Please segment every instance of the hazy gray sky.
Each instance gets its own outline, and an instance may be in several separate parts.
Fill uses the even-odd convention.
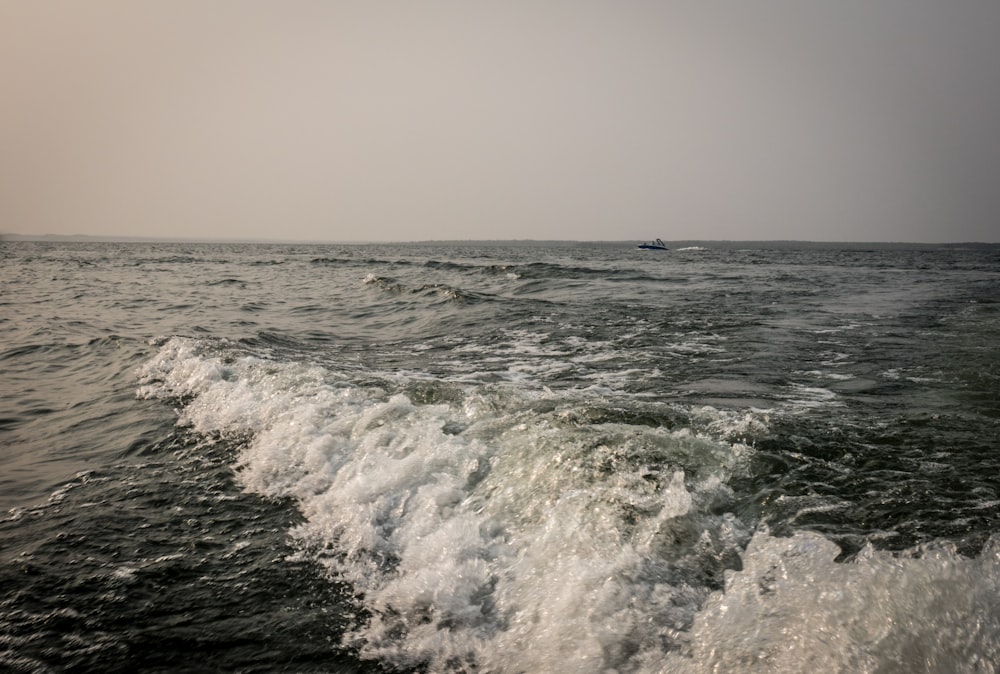
[[[493,239],[766,239],[934,241],[1000,241],[1000,3],[995,0],[504,0],[476,2],[465,0],[0,0],[0,232],[328,240]]]

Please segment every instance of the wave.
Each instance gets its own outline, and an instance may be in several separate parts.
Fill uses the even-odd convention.
[[[199,433],[252,434],[237,464],[245,488],[270,497],[296,498],[307,521],[292,533],[303,553],[361,592],[371,620],[347,637],[360,654],[407,667],[429,661],[438,670],[456,658],[489,670],[540,671],[604,661],[603,642],[658,644],[674,625],[687,625],[712,587],[720,585],[724,567],[738,563],[738,549],[750,533],[735,517],[711,511],[729,498],[726,476],[746,458],[746,445],[715,440],[686,428],[669,429],[597,418],[582,423],[584,409],[557,398],[548,405],[528,405],[538,394],[514,390],[452,390],[450,403],[421,404],[384,386],[366,387],[321,367],[215,354],[207,343],[175,337],[141,370],[139,396],[183,400],[181,421]],[[585,632],[595,637],[584,651],[578,642]]]
[[[347,264],[372,267],[418,267],[439,272],[478,276],[497,276],[513,279],[523,278],[532,279],[575,279],[596,278],[621,281],[655,281],[662,279],[658,276],[653,276],[641,270],[618,266],[610,267],[593,267],[542,262],[511,263],[507,264],[487,263],[480,264],[464,262],[433,260],[418,262],[403,260],[335,258],[317,258],[311,261],[315,264],[332,265],[343,265]]]
[[[357,264],[358,260],[350,258],[330,257],[319,257],[317,258],[313,258],[310,262],[315,265],[331,265],[333,266],[349,264]],[[367,260],[368,263],[379,262],[374,260]]]
[[[656,281],[663,280],[658,276],[651,275],[639,269],[617,266],[613,268],[607,268],[565,265],[539,262],[518,265],[515,270],[518,275],[530,279],[543,278],[566,279],[598,279],[613,281]]]
[[[226,278],[205,282],[205,285],[210,286],[229,286],[236,287],[240,289],[246,289],[248,285],[243,279],[231,278]]]
[[[394,278],[369,274],[364,279],[364,285],[374,286],[386,292],[400,294],[408,294],[418,296],[435,297],[450,301],[465,302],[475,302],[495,300],[495,296],[485,293],[466,290],[441,283],[428,283],[413,287],[408,286]]]
[[[139,372],[139,397],[173,399],[180,408],[180,423],[198,433],[242,438],[235,468],[243,488],[271,498],[294,498],[306,520],[290,532],[298,555],[353,586],[360,603],[356,626],[344,639],[358,654],[396,667],[451,671],[802,671],[816,666],[826,671],[939,668],[971,672],[1000,656],[1000,545],[991,542],[975,560],[960,556],[953,549],[925,547],[894,555],[867,547],[844,564],[837,546],[818,533],[798,532],[786,539],[772,536],[740,511],[734,487],[752,471],[753,439],[768,433],[766,417],[706,408],[608,406],[600,393],[550,391],[512,382],[450,384],[400,372],[348,371],[332,365],[262,358],[228,343],[171,338]]]
[[[743,569],[728,572],[724,591],[714,592],[697,616],[683,650],[662,662],[655,656],[643,671],[659,671],[696,672],[714,671],[833,672],[875,671],[970,672],[991,671],[1000,659],[1000,539],[992,538],[977,558],[963,557],[948,545],[924,545],[893,555],[867,546],[848,563],[836,563],[841,549],[817,533],[805,531],[780,539],[763,531],[756,533],[742,556]]]

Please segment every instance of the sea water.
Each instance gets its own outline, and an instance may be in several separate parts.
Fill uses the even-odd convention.
[[[580,672],[996,672],[1000,664],[1000,251],[991,246],[703,245],[666,252],[616,245],[300,245],[8,242],[0,244],[0,668],[11,671]]]

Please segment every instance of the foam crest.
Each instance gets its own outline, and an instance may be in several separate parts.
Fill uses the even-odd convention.
[[[692,421],[707,432],[629,425],[592,416],[588,403],[531,387],[469,385],[446,403],[418,404],[405,395],[358,384],[320,367],[243,355],[233,346],[172,338],[139,373],[141,396],[174,398],[183,404],[179,421],[201,432],[246,438],[238,462],[238,477],[249,491],[296,499],[306,520],[290,534],[302,552],[357,589],[365,617],[345,639],[362,655],[400,667],[427,667],[432,671],[558,671],[597,672],[990,671],[1000,659],[1000,543],[992,541],[977,559],[964,558],[949,548],[921,548],[898,556],[866,548],[850,563],[834,562],[841,550],[818,534],[800,532],[787,539],[755,534],[731,514],[717,514],[731,496],[727,483],[752,450],[742,442],[766,428],[766,417],[702,407],[689,411]]]
[[[302,552],[354,586],[370,617],[346,638],[363,655],[403,667],[427,665],[436,672],[474,668],[497,672],[634,669],[636,655],[675,647],[708,593],[707,577],[729,565],[750,534],[732,515],[714,515],[711,505],[727,498],[726,479],[746,447],[699,436],[690,431],[611,423],[581,424],[582,414],[552,404],[535,409],[525,404],[541,394],[535,390],[498,392],[471,386],[455,404],[416,404],[405,395],[354,385],[315,366],[269,361],[190,340],[172,338],[140,373],[139,395],[183,400],[180,422],[201,432],[248,436],[238,462],[239,478],[248,490],[297,500],[306,521],[291,533]]]

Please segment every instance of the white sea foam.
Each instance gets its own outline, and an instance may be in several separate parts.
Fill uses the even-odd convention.
[[[792,383],[790,392],[784,396],[786,408],[793,412],[800,412],[810,409],[831,406],[843,406],[836,393],[827,389],[819,387],[811,387]]]
[[[762,532],[756,534],[743,555],[743,570],[727,573],[726,590],[714,593],[697,616],[685,651],[663,658],[657,652],[650,655],[646,672],[994,672],[1000,659],[1000,542],[992,540],[977,559],[962,557],[949,548],[919,548],[902,557],[865,548],[852,563],[834,563],[840,549],[817,533],[801,532],[789,538],[776,538]]]
[[[936,629],[965,650],[962,663],[997,655],[996,600],[975,594],[977,574],[987,574],[986,589],[997,590],[997,553],[972,561],[948,553],[905,561],[868,550],[855,565],[833,564],[837,550],[819,535],[780,539],[758,533],[743,557],[743,571],[727,573],[726,592],[711,594],[705,578],[734,563],[751,534],[735,516],[717,512],[731,495],[727,482],[752,452],[746,439],[766,429],[767,419],[756,413],[723,412],[707,407],[689,411],[696,427],[671,429],[586,421],[588,399],[572,400],[537,386],[467,384],[457,402],[419,405],[405,395],[359,385],[321,367],[213,351],[198,341],[174,338],[139,372],[141,396],[182,399],[180,422],[202,432],[248,436],[238,463],[238,476],[248,491],[296,499],[306,520],[290,534],[302,553],[356,588],[370,617],[346,637],[363,655],[403,667],[426,665],[433,671],[549,672],[658,671],[800,671],[810,663],[836,665],[827,672],[929,657],[920,640]],[[938,592],[936,601],[919,596],[922,582],[956,588],[957,594]],[[982,627],[971,630],[957,626],[960,608],[974,612]],[[863,602],[867,592],[878,598],[873,609]]]
[[[582,423],[571,408],[540,414],[523,408],[533,398],[550,394],[532,387],[523,391],[470,389],[461,405],[416,405],[404,395],[344,385],[320,368],[248,357],[212,356],[196,341],[173,338],[140,373],[140,396],[184,398],[180,422],[206,433],[253,434],[239,460],[239,476],[246,488],[262,494],[296,498],[307,521],[292,533],[304,549],[361,592],[372,619],[349,637],[364,655],[403,665],[430,662],[434,668],[469,659],[492,671],[598,671],[627,662],[634,644],[661,643],[690,621],[707,590],[694,582],[702,565],[687,560],[702,554],[708,560],[737,549],[748,534],[734,517],[708,514],[706,503],[725,495],[728,475],[747,448],[709,439],[691,431]]]

